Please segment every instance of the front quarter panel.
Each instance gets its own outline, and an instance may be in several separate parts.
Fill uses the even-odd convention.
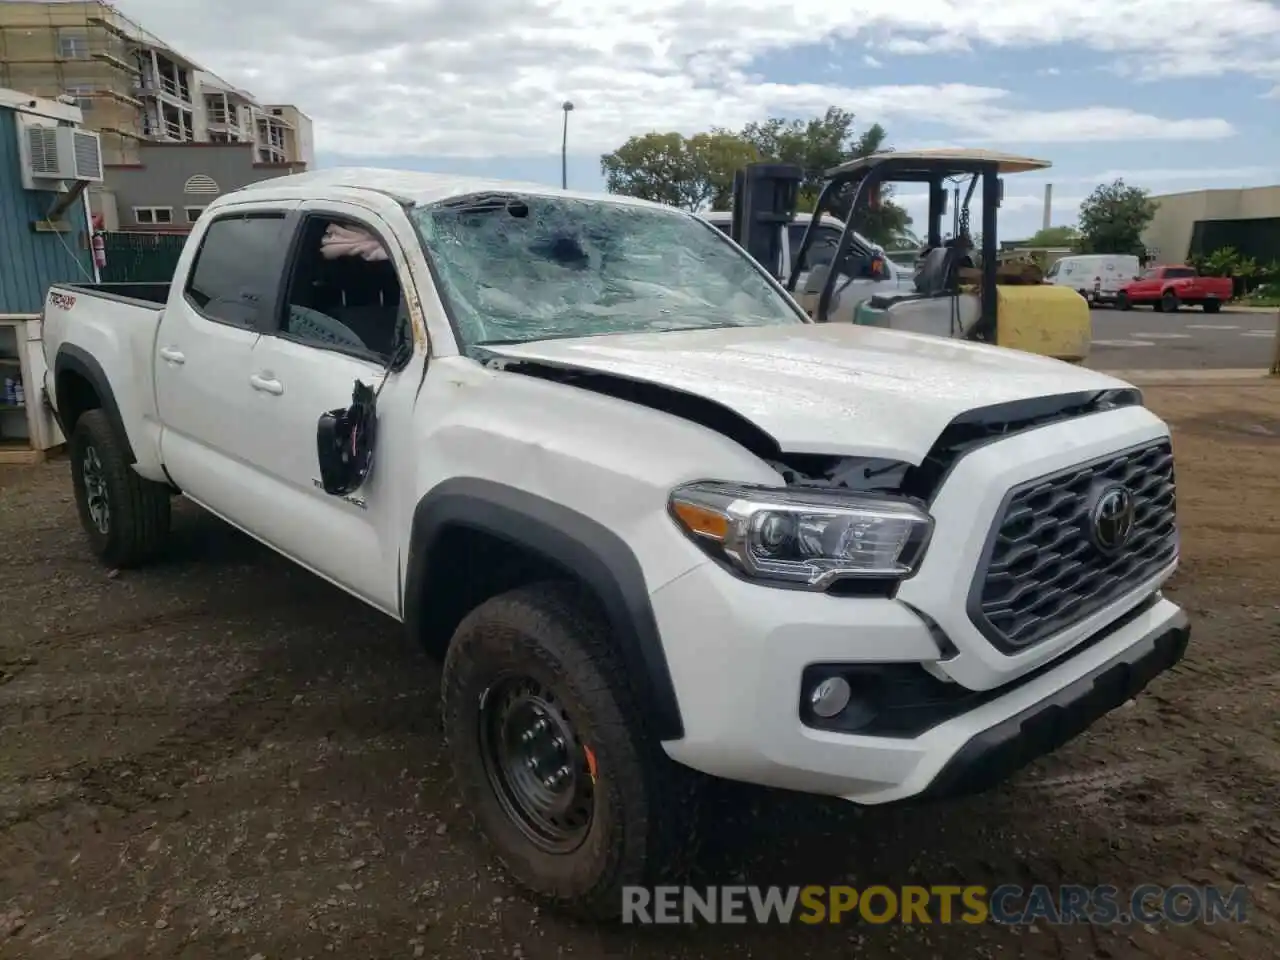
[[[667,513],[668,494],[678,484],[708,478],[781,485],[782,478],[762,461],[723,435],[672,415],[584,390],[513,373],[487,370],[467,358],[457,357],[433,360],[417,405],[418,455],[416,494],[419,498],[447,479],[470,477],[502,483],[572,509],[617,534],[631,547],[642,569],[650,594],[708,558],[682,535]]]

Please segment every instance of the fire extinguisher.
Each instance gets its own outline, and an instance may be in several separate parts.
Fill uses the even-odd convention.
[[[92,248],[94,264],[98,269],[102,269],[106,263],[106,257],[105,244],[102,232],[96,232],[93,237],[92,244]]]

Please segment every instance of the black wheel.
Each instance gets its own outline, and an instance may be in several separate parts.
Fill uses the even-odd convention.
[[[1126,292],[1120,291],[1116,297],[1116,308],[1123,311],[1131,310],[1132,304]]]
[[[81,523],[95,555],[104,563],[117,568],[136,566],[156,556],[163,547],[169,530],[171,511],[169,487],[142,478],[130,466],[123,444],[103,410],[93,409],[82,414],[77,420],[68,444],[75,495]]]
[[[1166,291],[1162,296],[1159,305],[1160,311],[1170,313],[1177,312],[1179,308],[1179,300],[1176,294],[1172,291]]]
[[[1205,313],[1215,314],[1219,312],[1221,307],[1221,301],[1214,299],[1208,299],[1203,302],[1203,309]]]
[[[655,884],[661,876],[679,875],[692,848],[697,792],[695,776],[672,762],[646,733],[643,716],[631,699],[625,675],[611,645],[606,624],[585,598],[566,585],[542,584],[515,590],[486,601],[463,620],[453,638],[445,660],[442,695],[444,729],[453,769],[464,803],[509,875],[529,892],[557,907],[596,920],[614,919],[621,913],[623,886]]]

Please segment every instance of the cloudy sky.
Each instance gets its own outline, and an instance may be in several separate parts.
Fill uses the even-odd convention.
[[[575,188],[603,188],[598,158],[633,134],[654,130],[691,132],[776,116],[809,116],[834,103],[887,128],[892,146],[978,145],[1041,156],[1055,164],[1046,176],[1023,174],[1007,182],[1001,236],[1029,233],[1039,225],[1044,183],[1054,183],[1054,223],[1072,223],[1079,200],[1096,184],[1119,176],[1157,192],[1280,182],[1280,3],[1254,0],[535,0],[118,0],[120,9],[183,53],[265,101],[295,103],[314,120],[319,165],[385,165],[558,182],[562,100],[576,104],[569,126],[569,178]]]

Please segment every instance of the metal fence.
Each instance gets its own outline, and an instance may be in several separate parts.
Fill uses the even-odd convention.
[[[105,266],[100,270],[102,282],[166,282],[171,281],[187,235],[107,232],[103,236],[105,251]]]

